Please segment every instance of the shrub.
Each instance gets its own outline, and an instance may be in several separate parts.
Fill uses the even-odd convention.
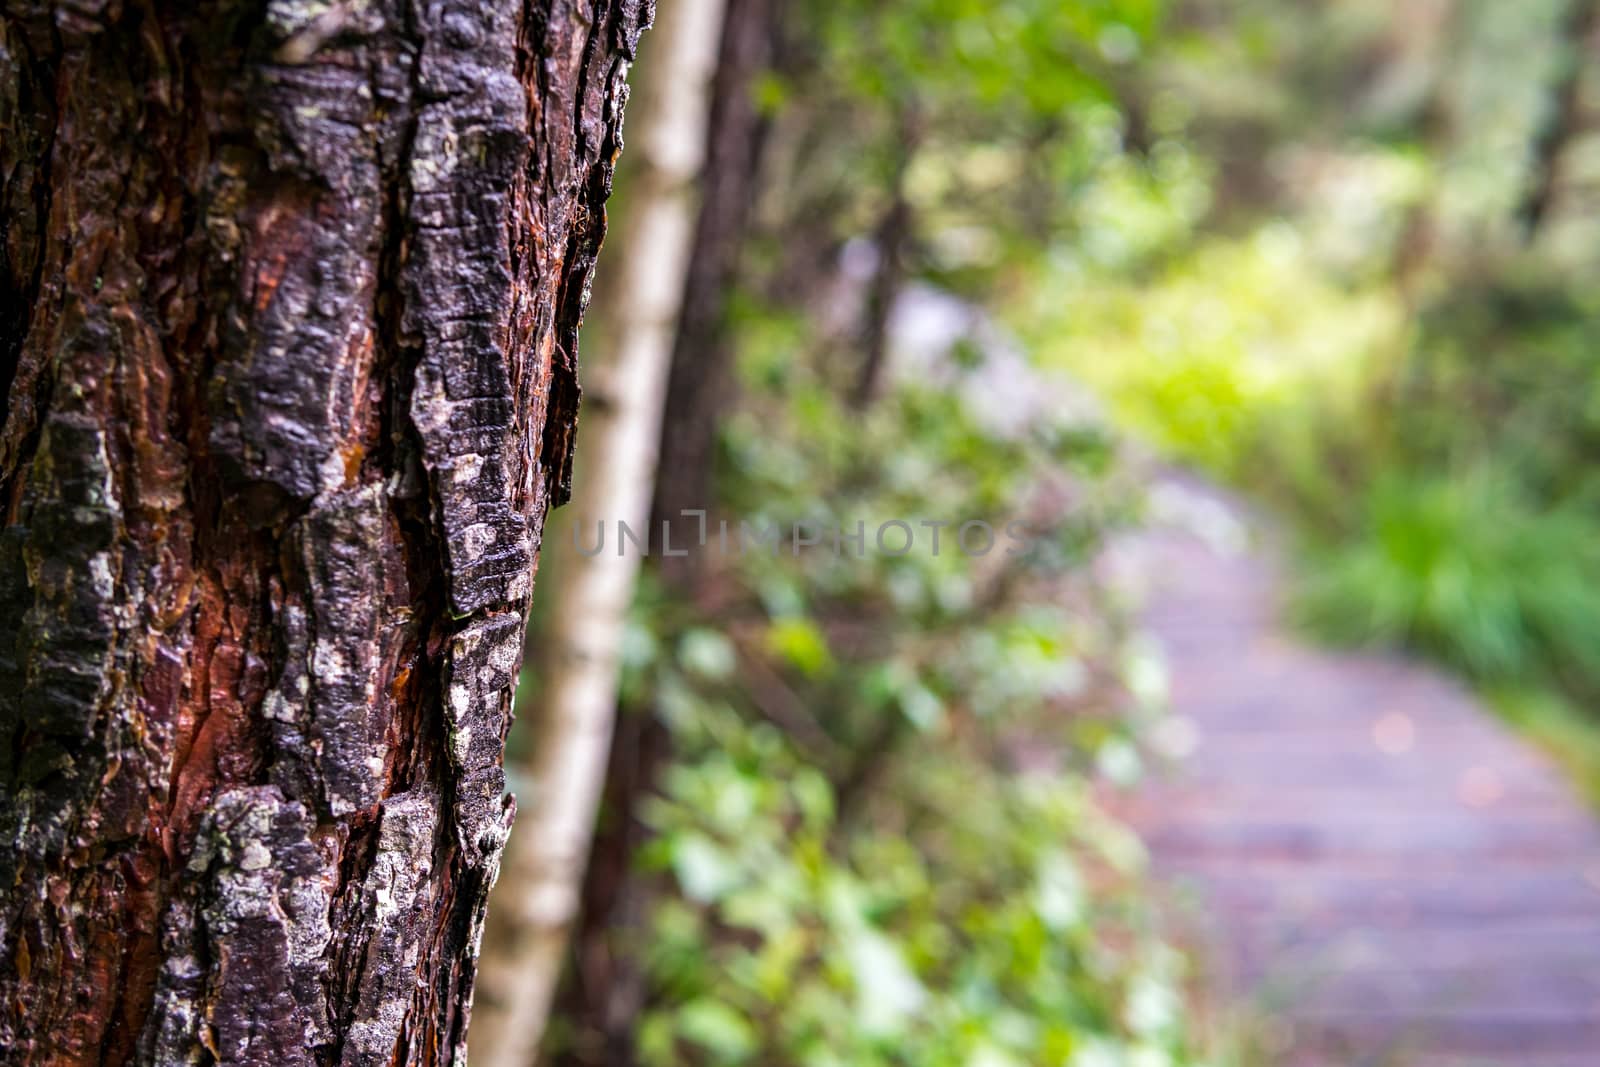
[[[1503,681],[1548,672],[1600,679],[1600,659],[1592,636],[1600,630],[1600,544],[1593,517],[1573,506],[1539,509],[1503,475],[1478,469],[1455,479],[1387,471],[1358,499],[1356,528],[1348,539],[1316,546],[1316,564],[1307,567],[1297,604],[1298,615],[1317,632],[1338,641],[1403,645],[1426,651],[1481,679]]]

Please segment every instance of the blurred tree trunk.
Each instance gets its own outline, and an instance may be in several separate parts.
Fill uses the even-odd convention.
[[[1408,315],[1415,315],[1421,305],[1424,287],[1439,244],[1439,212],[1443,181],[1441,174],[1456,143],[1459,124],[1454,63],[1472,31],[1470,0],[1437,0],[1432,12],[1432,72],[1429,90],[1418,116],[1418,140],[1432,167],[1422,191],[1406,213],[1394,254],[1392,273]]]
[[[630,160],[640,163],[629,178],[622,245],[628,252],[619,275],[602,286],[591,311],[606,351],[588,379],[582,451],[571,510],[580,542],[547,545],[548,623],[543,629],[533,749],[524,772],[533,785],[532,811],[511,839],[488,923],[472,1047],[474,1067],[531,1067],[535,1060],[573,921],[611,744],[622,636],[639,566],[638,553],[622,554],[604,540],[620,520],[641,531],[647,523],[662,414],[662,397],[676,331],[695,220],[695,188],[705,147],[709,91],[723,12],[723,0],[664,0],[641,73],[645,113],[630,125]]]
[[[461,1061],[482,921],[514,807],[503,792],[502,749],[543,516],[564,494],[577,399],[576,335],[600,238],[632,52],[651,11],[641,0],[323,4],[233,2],[15,3],[0,6],[0,378],[6,394],[0,443],[0,725],[8,741],[0,776],[0,1044],[7,1064],[415,1065]]]
[[[706,133],[700,203],[672,355],[661,431],[651,525],[656,532],[666,519],[687,531],[681,511],[711,507],[711,470],[717,426],[727,403],[732,350],[726,334],[727,295],[733,284],[757,193],[758,168],[767,124],[754,96],[757,77],[767,70],[781,8],[771,0],[726,0]],[[648,889],[632,871],[632,858],[645,837],[638,811],[668,753],[665,732],[647,708],[623,709],[612,739],[599,818],[582,889],[580,915],[556,1012],[572,1036],[550,1059],[562,1067],[630,1067],[635,1061],[634,1030],[644,997],[643,977],[635,955],[648,911]],[[691,552],[687,557],[653,559],[662,576],[681,591],[693,591],[702,554]]]
[[[1572,0],[1561,26],[1561,38],[1558,45],[1562,65],[1546,116],[1533,145],[1530,179],[1518,212],[1518,221],[1527,242],[1536,239],[1553,205],[1563,158],[1568,147],[1582,132],[1581,112],[1583,79],[1595,58],[1597,35],[1600,31],[1600,0]]]
[[[908,251],[914,232],[914,216],[906,185],[921,137],[920,124],[914,104],[901,104],[897,110],[895,123],[898,133],[888,183],[889,202],[874,233],[874,244],[878,259],[865,302],[865,319],[862,337],[862,363],[850,396],[851,403],[858,410],[868,408],[879,394],[888,358],[891,318],[905,281]]]
[[[652,504],[653,525],[658,529],[660,520],[680,520],[681,512],[709,507],[717,425],[731,386],[731,349],[724,320],[757,193],[757,172],[766,123],[755,96],[756,79],[768,68],[773,41],[775,0],[728,0],[714,83],[701,202],[682,305],[682,314],[672,356],[661,439],[659,472]],[[659,561],[668,578],[687,583],[699,555]]]
[[[1417,141],[1429,165],[1415,200],[1406,208],[1391,258],[1391,275],[1406,322],[1415,322],[1426,306],[1440,260],[1441,212],[1447,165],[1459,132],[1455,59],[1464,49],[1472,29],[1472,0],[1436,0],[1407,12],[1406,26],[1424,40],[1430,71],[1426,94],[1417,115]],[[1370,386],[1372,402],[1366,406],[1364,417],[1371,421],[1366,432],[1385,449],[1395,449],[1409,425],[1411,397],[1427,382],[1426,353],[1418,352],[1408,330],[1401,330],[1377,367]]]

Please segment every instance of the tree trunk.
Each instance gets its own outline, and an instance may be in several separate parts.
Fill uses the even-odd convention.
[[[645,114],[634,118],[632,160],[640,163],[628,185],[622,274],[602,288],[592,311],[610,351],[586,378],[590,401],[571,512],[584,548],[558,541],[545,550],[556,553],[544,631],[534,744],[525,772],[535,788],[531,822],[509,839],[503,879],[491,911],[472,1049],[474,1067],[533,1067],[573,921],[611,744],[622,637],[639,564],[637,552],[622,553],[604,538],[621,522],[642,531],[648,521],[665,381],[677,325],[695,217],[694,185],[700,173],[723,0],[665,0],[643,69]]]
[[[866,410],[878,397],[887,368],[891,319],[905,282],[908,248],[914,235],[914,216],[906,185],[921,135],[920,124],[913,105],[902,105],[897,108],[896,121],[898,136],[891,150],[895,153],[888,182],[889,202],[873,237],[878,260],[867,295],[862,336],[862,361],[849,400],[856,410]]]
[[[734,281],[757,191],[758,169],[766,123],[754,96],[755,81],[768,65],[781,8],[772,0],[726,0],[707,128],[700,198],[667,385],[651,519],[655,531],[665,519],[687,532],[681,511],[711,507],[711,467],[717,428],[730,386],[731,352],[725,329],[726,300]],[[636,708],[617,721],[603,787],[602,811],[581,891],[581,913],[573,936],[572,967],[558,996],[558,1011],[573,1039],[550,1058],[557,1067],[628,1067],[637,1061],[633,1033],[646,991],[637,956],[648,912],[648,890],[631,866],[645,833],[638,813],[668,755],[665,731],[647,708]],[[683,591],[694,586],[703,552],[652,560],[664,577]]]
[[[1568,146],[1581,133],[1583,77],[1595,58],[1596,36],[1600,29],[1600,0],[1571,0],[1567,13],[1561,24],[1561,37],[1558,48],[1563,66],[1553,92],[1548,113],[1534,140],[1530,180],[1518,210],[1518,220],[1525,241],[1532,242],[1536,239],[1555,201],[1562,161]]]
[[[709,508],[718,417],[726,404],[732,357],[724,320],[755,197],[759,157],[765,120],[754,97],[755,80],[769,64],[776,10],[772,0],[728,0],[713,90],[702,197],[669,378],[660,452],[661,462],[652,505],[653,521],[674,520],[682,524],[681,511]],[[664,573],[682,583],[689,581],[697,554],[681,559],[659,561]]]
[[[483,910],[511,817],[500,761],[543,516],[564,492],[576,406],[576,334],[602,229],[630,56],[651,11],[644,0],[340,2],[13,1],[0,6],[0,380],[7,388],[0,452],[0,720],[9,742],[0,779],[0,1046],[11,1064],[435,1064],[462,1058]]]

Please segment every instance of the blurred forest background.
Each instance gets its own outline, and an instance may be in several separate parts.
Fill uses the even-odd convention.
[[[585,339],[585,411],[574,504],[550,527],[519,730],[524,808],[493,911],[474,1031],[474,1063],[667,1067],[674,1064],[1151,1067],[1259,1062],[1247,1018],[1204,997],[1203,964],[1165,935],[1137,838],[1106,813],[1106,797],[1145,773],[1164,704],[1162,668],[1100,552],[1141,519],[1149,470],[1186,465],[1239,490],[1276,515],[1299,549],[1294,617],[1320,640],[1405,647],[1460,672],[1600,794],[1600,415],[1600,146],[1596,0],[794,0],[664,0],[637,74],[617,199]],[[697,553],[618,570],[612,551],[584,558],[596,521],[643,520],[647,506],[658,522],[685,509],[769,524],[902,518],[1025,520],[1041,535],[1024,554]],[[556,700],[576,658],[587,664],[582,718]],[[540,812],[564,806],[580,817],[551,845]],[[588,812],[599,814],[583,880]]]

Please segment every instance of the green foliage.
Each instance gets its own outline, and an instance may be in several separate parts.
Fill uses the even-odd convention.
[[[979,116],[1015,116],[1019,111],[1047,115],[1106,93],[1095,72],[1107,64],[1131,61],[1158,24],[1164,0],[1113,0],[1067,5],[1040,0],[913,0],[895,5],[852,0],[814,4],[822,29],[822,48],[839,69],[844,91],[867,100],[902,100],[915,95],[923,106],[956,112],[967,121]]]
[[[1356,404],[1369,358],[1394,338],[1398,309],[1382,293],[1355,291],[1333,284],[1305,259],[1300,234],[1285,226],[1273,226],[1240,241],[1209,241],[1150,276],[1091,275],[1076,267],[1040,287],[1049,294],[1050,308],[1024,307],[1020,316],[1045,360],[1067,368],[1097,388],[1121,421],[1168,457],[1195,463],[1223,478],[1251,482],[1264,476],[1263,459],[1287,458],[1301,448],[1311,422],[1340,416]]]
[[[1138,777],[1141,732],[1160,713],[1160,671],[1096,581],[1091,565],[1107,535],[1133,520],[1137,500],[1106,428],[1073,420],[998,433],[972,418],[956,384],[895,385],[865,413],[842,403],[860,360],[860,323],[830,326],[826,280],[847,243],[877,236],[898,202],[905,206],[904,275],[974,297],[1026,291],[1033,271],[1151,270],[1210,206],[1211,166],[1179,143],[1183,109],[1164,99],[1139,120],[1152,141],[1131,154],[1129,105],[1145,94],[1139,64],[1160,41],[1166,5],[1160,1],[810,0],[798,8],[796,55],[756,88],[776,145],[760,228],[731,320],[745,388],[721,431],[717,507],[732,523],[787,532],[819,522],[821,546],[714,556],[692,598],[645,583],[627,643],[625,699],[656,712],[671,734],[672,761],[642,815],[652,839],[640,859],[657,892],[647,934],[638,948],[647,993],[639,1047],[645,1064],[1165,1067],[1202,1063],[1206,1014],[1196,1006],[1184,957],[1163,941],[1142,883],[1140,845],[1097,806],[1100,785]],[[912,523],[918,546],[901,556],[875,550],[875,532],[893,518]],[[979,557],[958,550],[959,525],[987,519],[997,545]],[[985,353],[974,343],[951,352],[950,363],[981,377]],[[832,530],[855,536],[859,521],[868,546],[834,548]],[[922,519],[950,522],[936,555]]]
[[[1359,525],[1348,539],[1323,548],[1316,568],[1308,569],[1299,606],[1303,620],[1322,633],[1343,641],[1409,645],[1439,656],[1478,678],[1500,681],[1573,671],[1600,680],[1600,653],[1591,636],[1600,630],[1600,541],[1593,516],[1573,507],[1540,511],[1506,478],[1471,470],[1458,478],[1384,472],[1357,505]]]
[[[1148,46],[1158,61],[1141,84],[1187,164],[1128,196],[1104,224],[1109,248],[1129,234],[1149,234],[1134,256],[1103,255],[1094,225],[1011,305],[1010,318],[1047,358],[1094,385],[1120,420],[1167,459],[1196,465],[1277,505],[1305,552],[1304,581],[1293,608],[1301,622],[1331,640],[1417,649],[1490,686],[1545,694],[1509,702],[1519,707],[1591,706],[1600,689],[1600,656],[1592,637],[1600,623],[1600,479],[1600,393],[1593,340],[1600,329],[1600,260],[1575,192],[1578,171],[1592,175],[1592,141],[1579,136],[1566,152],[1563,203],[1536,247],[1522,247],[1514,210],[1529,178],[1529,148],[1550,110],[1565,2],[1445,5],[1438,20],[1403,21],[1380,0],[1293,11],[1263,0],[1199,0]],[[1090,188],[1114,188],[1115,162],[1096,170]],[[1548,710],[1516,717],[1525,724],[1562,721]]]
[[[657,1006],[645,1019],[640,1040],[647,1063],[928,1065],[1126,1062],[1185,1063],[1182,961],[1155,938],[1130,886],[1140,858],[1138,843],[1096,811],[1081,781],[998,775],[947,745],[919,750],[857,828],[841,827],[830,785],[771,727],[704,706],[675,724],[674,738],[685,749],[649,819],[657,835],[646,861],[671,873],[681,894],[660,906],[648,959]]]
[[[1600,442],[1600,407],[1596,401],[1592,339],[1600,318],[1592,298],[1573,298],[1566,286],[1526,274],[1511,281],[1465,279],[1429,307],[1388,396],[1375,392],[1381,430],[1354,457],[1355,501],[1310,497],[1310,512],[1320,528],[1339,532],[1337,539],[1312,538],[1319,564],[1309,573],[1302,615],[1320,631],[1338,639],[1401,643],[1424,649],[1484,681],[1556,684],[1579,698],[1600,691],[1600,651],[1590,637],[1600,623],[1600,522],[1594,507],[1596,483],[1590,460]]]
[[[1599,486],[1592,459],[1600,450],[1600,376],[1596,376],[1595,331],[1600,325],[1600,288],[1551,272],[1549,267],[1514,259],[1502,273],[1459,279],[1427,308],[1395,402],[1407,408],[1404,432],[1395,434],[1394,451],[1411,462],[1442,470],[1452,463],[1497,469],[1519,484],[1531,507],[1546,507],[1592,499]]]
[[[1033,551],[972,557],[928,544],[901,557],[820,547],[722,557],[705,584],[722,591],[714,613],[647,593],[640,603],[628,691],[651,693],[672,737],[674,759],[643,817],[653,836],[640,861],[663,880],[644,955],[650,1006],[639,1032],[646,1064],[878,1065],[1183,1064],[1198,1062],[1184,958],[1163,942],[1140,886],[1142,846],[1096,804],[1092,768],[1131,760],[1138,729],[1160,710],[1151,667],[1083,568],[1107,530],[1132,511],[1127,487],[1100,431],[1047,429],[1006,438],[981,431],[952,393],[906,388],[854,417],[800,362],[767,360],[758,337],[746,349],[747,402],[726,433],[723,496],[731,511],[787,527],[798,519],[1030,516],[1040,536]],[[1041,481],[1066,475],[1082,508],[1040,507]],[[1026,753],[1054,770],[1025,771]]]
[[[1100,784],[1138,776],[1141,731],[1157,713],[1160,672],[1092,578],[1096,551],[1136,510],[1114,440],[1101,426],[1037,426],[1001,436],[973,420],[954,387],[899,386],[866,413],[840,403],[860,364],[863,275],[840,281],[841,248],[876,243],[900,217],[904,276],[984,301],[1045,362],[1090,383],[1116,418],[1159,451],[1253,490],[1287,515],[1307,552],[1300,618],[1331,639],[1419,648],[1494,686],[1505,711],[1592,772],[1600,747],[1571,710],[1600,696],[1599,386],[1592,346],[1600,326],[1592,227],[1528,255],[1508,248],[1558,2],[1457,5],[1459,27],[1385,0],[1290,6],[1275,0],[1002,0],[806,0],[785,65],[755,87],[775,145],[731,325],[746,388],[717,456],[720,513],[778,531],[820,521],[823,545],[716,558],[692,597],[644,584],[625,648],[624,702],[660,714],[674,754],[641,816],[653,836],[640,860],[657,894],[638,952],[647,994],[639,1048],[645,1064],[1170,1067],[1226,1059],[1201,1039],[1206,1019],[1144,896],[1139,846],[1096,805]],[[971,558],[953,549],[890,554],[834,550],[830,531],[912,519],[1027,519],[1030,550]],[[950,362],[981,374],[984,352],[967,345]]]
[[[1121,100],[1136,80],[1135,71],[1162,31],[1167,0],[1113,0],[1068,4],[1045,0],[808,0],[794,9],[794,23],[807,31],[783,72],[761,88],[780,132],[769,205],[774,227],[785,239],[766,250],[779,261],[834,253],[844,242],[874,235],[896,201],[909,208],[911,223],[900,250],[911,272],[972,295],[985,296],[1020,279],[1054,242],[1101,208],[1085,198],[1103,169],[1120,168],[1136,184],[1141,166],[1125,167],[1122,145],[1128,129]]]

